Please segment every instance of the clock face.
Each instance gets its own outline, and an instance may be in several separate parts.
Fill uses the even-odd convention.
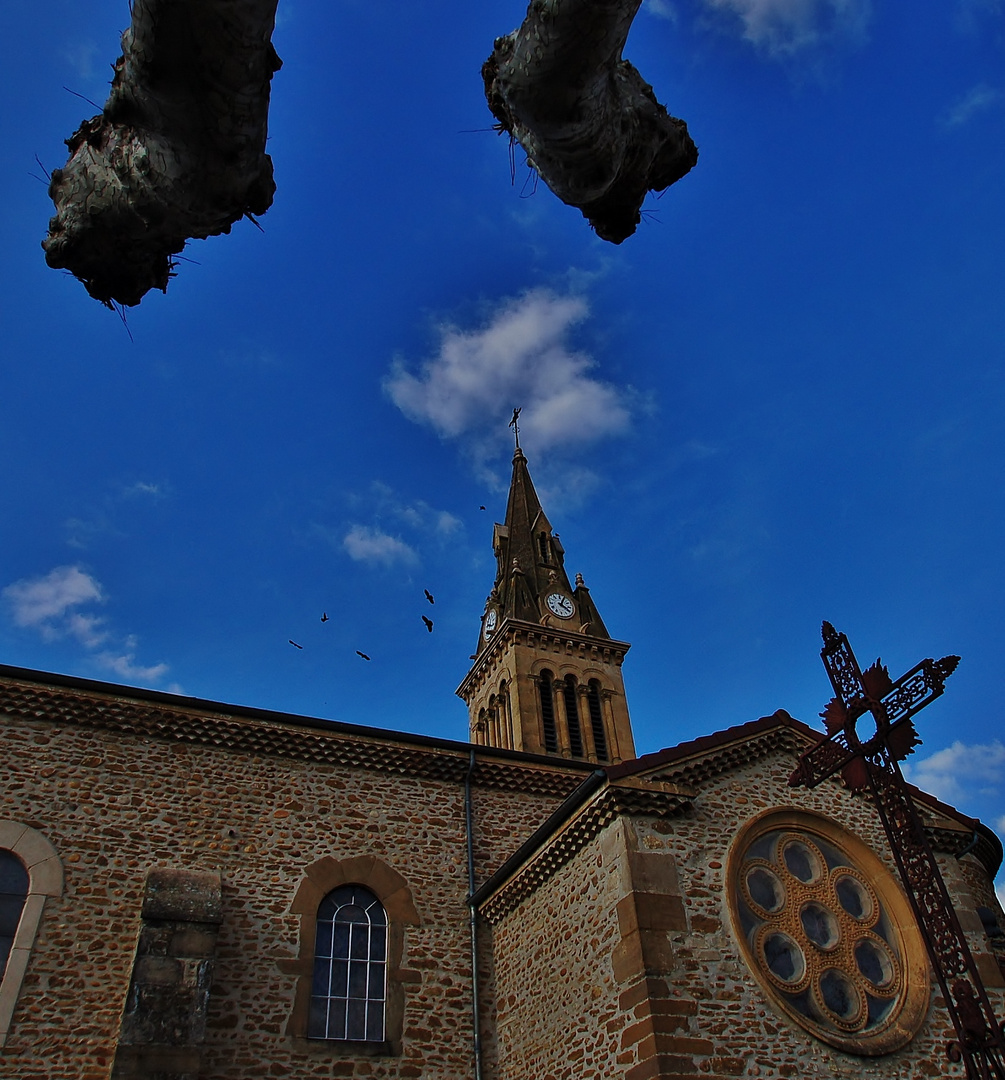
[[[493,609],[486,614],[484,625],[484,635],[487,639],[493,633],[496,627],[498,618],[497,611]]]
[[[553,613],[561,618],[570,618],[574,614],[575,608],[571,599],[560,593],[553,593],[547,596],[546,601],[549,608]]]

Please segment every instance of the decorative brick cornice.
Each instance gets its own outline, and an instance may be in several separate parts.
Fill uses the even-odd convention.
[[[605,827],[621,814],[667,817],[680,813],[690,805],[693,792],[684,785],[658,781],[647,782],[631,779],[615,784],[605,784],[598,793],[565,823],[556,827],[556,832],[524,860],[522,864],[479,901],[479,911],[493,925],[497,924],[568,862]]]
[[[609,775],[641,775],[686,784],[700,790],[702,785],[722,774],[750,764],[776,752],[787,753],[795,759],[824,736],[780,711],[774,715],[649,756],[653,762],[666,761],[665,765],[652,764],[645,768],[645,758],[608,770]],[[914,788],[916,802],[960,823],[960,827],[946,827],[931,823],[924,824],[926,836],[936,851],[956,856],[967,849],[983,863],[993,878],[1001,862],[1001,849],[996,837],[976,821],[966,817],[929,794]],[[853,795],[872,803],[868,790]],[[830,779],[843,787],[847,786],[839,773]]]
[[[348,725],[249,710],[247,714],[221,706],[219,711],[169,705],[169,695],[157,694],[157,701],[128,698],[123,687],[118,694],[86,692],[63,686],[40,685],[0,677],[0,713],[29,721],[67,724],[128,735],[198,744],[246,754],[291,758],[351,768],[361,768],[463,784],[470,764],[470,747],[460,743],[436,745],[435,740],[381,733],[374,729],[350,730]],[[480,786],[564,798],[581,783],[591,767],[515,760],[518,756],[478,747],[473,781]]]
[[[776,752],[784,752],[796,756],[813,742],[801,737],[790,728],[779,727],[743,740],[725,745],[708,754],[653,773],[654,777],[681,782],[698,787],[721,774],[750,764]]]

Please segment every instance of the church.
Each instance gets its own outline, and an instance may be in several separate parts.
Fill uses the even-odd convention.
[[[956,1034],[878,812],[869,795],[836,772],[815,787],[789,785],[799,759],[825,736],[783,711],[637,758],[621,671],[630,644],[611,636],[583,577],[568,578],[563,547],[539,501],[522,450],[517,445],[505,521],[493,529],[497,572],[479,622],[471,667],[457,691],[470,710],[469,742],[450,741],[0,666],[0,1076],[31,1080],[246,1080],[250,1077],[518,1080],[808,1078],[861,1077],[906,1080],[967,1075],[946,1051]],[[1005,1016],[1005,922],[993,888],[1003,846],[990,828],[913,788],[910,793],[993,1010]]]

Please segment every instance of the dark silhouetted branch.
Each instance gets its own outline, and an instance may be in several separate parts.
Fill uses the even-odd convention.
[[[618,244],[632,234],[639,223],[641,205],[648,191],[661,191],[684,176],[697,163],[697,150],[683,121],[670,116],[635,68],[620,55],[641,0],[532,0],[522,27],[496,41],[493,53],[482,68],[489,107],[502,128],[521,144],[533,166],[560,200],[581,210],[601,238]]]
[[[136,305],[150,288],[166,289],[175,260],[188,239],[224,233],[241,217],[262,214],[270,207],[275,190],[271,160],[265,152],[271,77],[281,64],[271,44],[277,0],[133,0],[131,26],[124,34],[109,98],[100,114],[84,122],[67,141],[71,156],[66,166],[53,172],[49,191],[57,210],[43,244],[50,267],[69,269],[102,304]]]

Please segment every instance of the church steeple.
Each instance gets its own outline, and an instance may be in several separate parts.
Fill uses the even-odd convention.
[[[634,756],[634,746],[620,668],[629,644],[611,639],[580,573],[572,585],[565,569],[565,551],[543,509],[530,476],[518,433],[505,521],[494,526],[493,547],[497,563],[495,582],[485,604],[473,666],[457,692],[468,704],[472,742],[537,753],[614,763]]]

